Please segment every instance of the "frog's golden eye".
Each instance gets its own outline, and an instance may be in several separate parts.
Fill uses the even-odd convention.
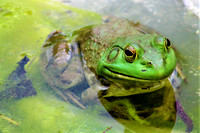
[[[127,46],[129,47],[126,47],[124,52],[126,61],[131,62],[133,62],[136,57],[136,50],[131,46]]]
[[[171,41],[170,43],[169,39],[166,38],[165,41],[165,46],[167,49],[171,47]]]

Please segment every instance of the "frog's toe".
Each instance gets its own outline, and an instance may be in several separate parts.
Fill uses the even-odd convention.
[[[53,86],[52,85],[53,90],[61,97],[62,97],[63,100],[69,103],[73,103],[79,107],[83,109],[87,108],[80,102],[80,98],[73,93],[74,92],[68,91],[64,91],[64,92],[58,89],[57,87]]]
[[[87,109],[86,108],[80,101],[80,98],[73,93],[74,92],[69,91],[65,91],[64,94],[65,98],[69,100],[66,102],[70,102],[71,104],[71,102],[78,106],[79,107],[83,109]]]

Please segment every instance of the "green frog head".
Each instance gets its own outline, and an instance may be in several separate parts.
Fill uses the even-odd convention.
[[[176,65],[176,59],[174,51],[171,47],[170,41],[166,38],[162,36],[156,34],[150,35],[152,34],[138,34],[140,35],[126,36],[118,37],[112,41],[112,47],[109,48],[101,59],[97,71],[98,75],[100,75],[111,81],[116,79],[121,80],[144,81],[146,82],[151,81],[156,81],[161,80],[169,76],[173,71]]]

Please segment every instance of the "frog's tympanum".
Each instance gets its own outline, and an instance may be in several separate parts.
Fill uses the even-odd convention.
[[[118,121],[126,127],[125,131],[130,132],[134,131],[139,133],[152,132],[152,133],[166,131],[170,132],[174,125],[176,118],[176,105],[174,92],[168,78],[176,67],[176,59],[174,51],[168,38],[162,36],[157,34],[148,34],[140,25],[124,19],[116,19],[107,23],[99,25],[88,26],[75,31],[68,34],[64,34],[60,31],[55,31],[48,36],[43,47],[44,51],[42,54],[42,69],[43,74],[50,85],[64,100],[73,103],[82,108],[85,108],[86,104],[89,100],[93,101],[97,101],[97,95],[101,103],[110,114]]]

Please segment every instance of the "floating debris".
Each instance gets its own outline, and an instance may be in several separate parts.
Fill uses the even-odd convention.
[[[103,133],[105,133],[109,130],[113,128],[112,127],[108,127]]]
[[[13,120],[12,119],[1,114],[0,113],[0,118],[2,118],[6,120],[15,125],[19,126],[19,123]]]
[[[183,121],[186,125],[187,126],[186,133],[190,133],[193,129],[193,121],[191,119],[185,112],[179,101],[176,101],[176,107],[177,113],[179,116]]]

